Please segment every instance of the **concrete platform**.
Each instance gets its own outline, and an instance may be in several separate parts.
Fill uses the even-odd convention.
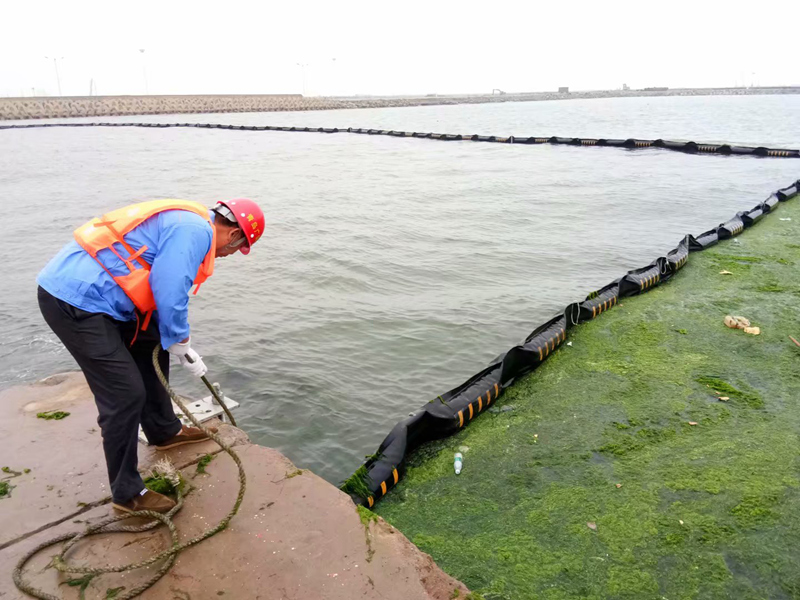
[[[249,480],[243,505],[228,529],[182,553],[169,573],[141,597],[192,600],[207,598],[314,599],[450,599],[457,588],[463,596],[467,588],[444,573],[400,533],[380,519],[364,525],[349,497],[309,471],[299,472],[287,458],[274,450],[250,444],[244,432],[224,424],[221,431],[241,456]],[[20,556],[46,539],[84,527],[112,513],[94,404],[81,374],[73,373],[54,376],[35,384],[13,388],[0,393],[0,432],[5,440],[2,465],[22,474],[0,473],[14,486],[9,497],[0,500],[0,599],[26,598],[12,584],[11,573]],[[194,488],[175,521],[183,541],[216,524],[229,510],[239,489],[234,462],[223,452],[206,467],[207,474],[197,474],[195,464],[202,455],[221,452],[213,441],[179,448],[163,453],[140,446],[140,470],[147,471],[154,461],[166,453]],[[159,552],[169,544],[165,528],[140,534],[106,534],[89,538],[78,545],[69,557],[74,563],[95,565],[131,563]],[[67,578],[47,566],[57,546],[40,552],[26,567],[27,578],[44,591],[66,598],[78,598],[78,589],[62,584]],[[105,598],[107,590],[135,585],[153,571],[146,570],[96,578],[86,591],[86,598]],[[54,409],[69,411],[71,416],[59,421],[36,419],[36,412]]]

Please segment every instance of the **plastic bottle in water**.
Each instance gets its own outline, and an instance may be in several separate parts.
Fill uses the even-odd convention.
[[[454,466],[455,474],[457,475],[461,473],[463,462],[463,456],[460,452],[456,452],[454,459]]]

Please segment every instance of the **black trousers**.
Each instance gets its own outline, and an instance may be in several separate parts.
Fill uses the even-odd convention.
[[[153,349],[160,340],[155,316],[146,331],[140,331],[132,347],[130,343],[136,333],[137,323],[118,321],[105,314],[86,312],[58,299],[39,286],[38,297],[40,309],[45,320],[80,366],[93,393],[99,413],[98,424],[102,432],[103,444],[113,501],[124,504],[145,488],[137,469],[138,428],[140,424],[150,444],[159,444],[178,434],[182,426],[174,412],[170,398],[158,379],[152,363]],[[159,354],[159,363],[164,375],[169,375],[169,354],[162,349]]]

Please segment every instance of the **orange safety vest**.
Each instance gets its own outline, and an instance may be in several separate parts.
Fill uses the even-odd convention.
[[[210,249],[199,268],[193,283],[197,286],[194,292],[196,294],[201,284],[213,274],[216,239],[216,230],[211,222],[207,208],[196,202],[173,199],[163,199],[144,202],[117,209],[91,221],[75,230],[74,237],[83,249],[87,251],[114,280],[131,300],[138,311],[146,316],[142,328],[146,330],[153,312],[157,307],[149,282],[151,265],[140,257],[147,249],[146,245],[136,251],[124,240],[124,236],[149,218],[161,212],[171,210],[185,210],[202,216],[212,225],[213,237]],[[130,272],[126,275],[114,276],[98,258],[98,252],[107,249],[114,253],[128,268]],[[124,258],[113,245],[119,243],[129,254]]]

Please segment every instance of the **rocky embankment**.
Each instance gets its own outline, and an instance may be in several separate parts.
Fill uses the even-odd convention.
[[[9,120],[162,114],[295,111],[461,104],[620,97],[793,94],[800,93],[800,87],[782,87],[778,88],[712,88],[661,90],[656,91],[636,90],[585,91],[560,93],[550,92],[486,95],[434,95],[411,97],[355,97],[351,98],[307,97],[300,95],[193,95],[137,96],[40,97],[22,98],[0,98],[0,120]]]

